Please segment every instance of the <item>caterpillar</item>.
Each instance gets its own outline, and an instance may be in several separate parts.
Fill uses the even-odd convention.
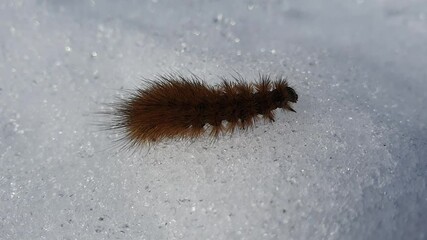
[[[122,131],[126,144],[131,146],[148,144],[168,139],[192,139],[200,136],[210,129],[209,136],[215,139],[221,133],[233,133],[236,128],[245,129],[252,127],[260,116],[273,123],[275,118],[273,111],[278,108],[295,112],[290,103],[296,103],[299,97],[293,88],[289,87],[287,81],[282,77],[272,80],[269,75],[260,75],[258,81],[254,83],[246,83],[243,78],[233,77],[232,82],[222,77],[219,85],[213,86],[207,85],[203,80],[192,74],[189,78],[179,74],[168,74],[158,76],[153,80],[147,81],[147,86],[143,88],[138,88],[135,92],[131,92],[129,97],[122,100],[113,105],[111,129],[118,129]]]

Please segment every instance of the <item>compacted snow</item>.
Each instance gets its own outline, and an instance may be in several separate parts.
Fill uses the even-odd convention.
[[[0,239],[427,239],[427,177],[427,2],[422,0],[364,0],[210,1],[105,1],[3,0],[0,7]],[[185,75],[197,74],[210,84],[220,83],[219,77],[239,73],[249,82],[257,79],[259,73],[286,77],[299,94],[299,102],[294,105],[297,113],[276,111],[277,121],[271,124],[260,121],[254,129],[220,137],[215,141],[205,137],[192,141],[169,141],[128,152],[115,148],[117,133],[101,130],[97,123],[108,123],[108,118],[95,114],[142,83],[141,79],[177,71]]]

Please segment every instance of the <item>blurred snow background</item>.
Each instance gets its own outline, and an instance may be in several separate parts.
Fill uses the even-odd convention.
[[[378,0],[196,1],[135,1],[3,0],[0,7],[0,239],[427,239],[427,127],[427,2],[423,0]],[[219,81],[218,77],[240,72],[249,82],[255,80],[259,72],[286,76],[299,94],[300,100],[295,106],[297,114],[277,112],[277,121],[273,124],[259,123],[254,130],[223,137],[214,142],[205,138],[192,142],[171,141],[131,154],[113,148],[114,134],[99,131],[93,123],[100,120],[93,113],[122,93],[122,89],[132,89],[139,86],[141,78],[171,71],[194,72],[213,84]]]

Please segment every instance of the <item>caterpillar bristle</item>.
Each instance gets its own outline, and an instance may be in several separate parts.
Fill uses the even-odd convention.
[[[112,116],[112,122],[109,129],[121,131],[123,135],[121,141],[125,141],[125,145],[130,148],[140,145],[149,144],[168,139],[193,139],[203,135],[208,130],[209,137],[215,138],[224,133],[232,133],[237,129],[245,130],[253,127],[260,115],[268,121],[274,122],[275,116],[273,110],[280,108],[284,110],[295,112],[290,103],[297,103],[298,96],[293,88],[289,87],[286,79],[280,77],[273,81],[269,75],[260,75],[258,81],[254,83],[246,83],[241,75],[233,76],[231,81],[221,77],[222,82],[216,86],[210,86],[193,73],[189,78],[179,74],[167,74],[159,76],[153,80],[146,81],[146,86],[130,93],[128,97],[119,101],[113,105],[113,111],[107,113]]]

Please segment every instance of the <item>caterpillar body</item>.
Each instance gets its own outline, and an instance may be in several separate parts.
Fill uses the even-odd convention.
[[[124,133],[123,138],[129,146],[148,144],[170,138],[197,138],[210,129],[209,136],[215,138],[221,133],[232,133],[236,128],[245,129],[252,126],[260,116],[271,122],[275,121],[273,110],[279,108],[295,112],[290,103],[297,103],[298,96],[294,89],[288,86],[287,80],[281,77],[273,80],[267,75],[261,75],[256,83],[245,83],[242,78],[233,77],[232,82],[222,78],[222,83],[216,86],[209,86],[197,76],[185,77],[181,75],[160,75],[154,80],[148,82],[148,86],[138,89],[127,98],[114,105],[112,129],[119,129]]]

